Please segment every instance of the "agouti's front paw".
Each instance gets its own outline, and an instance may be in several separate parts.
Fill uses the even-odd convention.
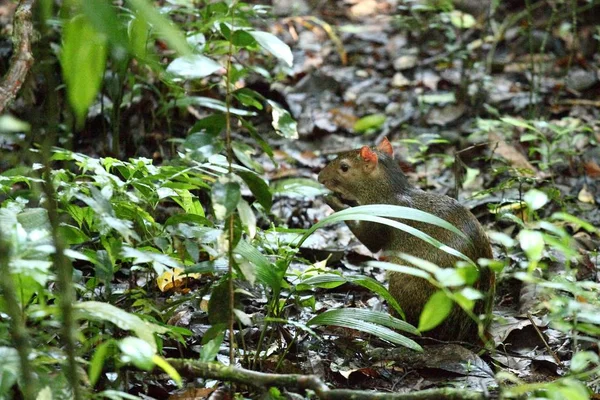
[[[324,199],[327,204],[335,211],[339,211],[345,209],[350,207],[348,205],[343,203],[338,197],[332,194],[331,195],[327,195]]]

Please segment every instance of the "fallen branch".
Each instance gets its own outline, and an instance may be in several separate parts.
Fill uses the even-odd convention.
[[[15,98],[21,87],[33,63],[34,59],[31,50],[31,39],[33,35],[32,10],[35,0],[21,0],[21,1],[15,12],[13,23],[13,31],[14,53],[11,59],[8,71],[0,83],[0,113],[2,113],[7,105]]]
[[[485,399],[484,394],[466,389],[445,388],[424,390],[410,393],[388,393],[343,389],[330,389],[318,376],[312,375],[288,374],[279,374],[265,373],[226,366],[215,363],[206,363],[195,360],[175,359],[166,360],[183,375],[194,378],[199,377],[239,383],[258,388],[266,389],[270,387],[283,387],[289,389],[312,390],[320,400],[340,400],[344,399],[361,400],[422,400]]]

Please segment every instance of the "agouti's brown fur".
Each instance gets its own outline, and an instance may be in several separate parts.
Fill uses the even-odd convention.
[[[448,230],[426,223],[408,220],[401,221],[433,237],[443,243],[461,252],[475,262],[481,258],[493,258],[489,241],[482,227],[473,214],[455,200],[446,196],[424,191],[410,184],[395,160],[390,142],[386,139],[375,148],[364,146],[360,149],[342,153],[319,173],[319,181],[334,193],[326,198],[327,203],[336,211],[357,205],[388,204],[415,208],[435,215],[451,223],[468,237],[470,242]],[[412,235],[386,225],[362,221],[347,221],[348,225],[356,237],[372,252],[384,251],[389,253],[402,252],[427,260],[441,267],[452,267],[458,259]],[[409,323],[417,326],[423,306],[436,289],[424,279],[396,272],[389,272],[389,291],[400,304]],[[442,340],[472,341],[477,338],[477,324],[455,303],[451,313],[441,325],[422,335]],[[488,312],[494,292],[494,273],[487,268],[480,268],[479,279],[475,287],[487,297],[484,301],[478,301],[473,310],[476,316]],[[406,265],[407,263],[392,255],[388,260]]]

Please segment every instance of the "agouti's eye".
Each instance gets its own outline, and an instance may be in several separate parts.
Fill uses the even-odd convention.
[[[350,168],[348,164],[344,163],[341,163],[340,168],[342,172],[347,172],[349,169]]]

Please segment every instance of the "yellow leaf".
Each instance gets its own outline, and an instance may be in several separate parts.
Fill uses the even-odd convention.
[[[202,274],[196,273],[185,273],[184,269],[178,268],[174,268],[166,271],[157,278],[157,284],[159,289],[163,292],[171,290],[178,291],[185,291],[184,287],[188,284],[188,280],[195,279],[199,279]]]

